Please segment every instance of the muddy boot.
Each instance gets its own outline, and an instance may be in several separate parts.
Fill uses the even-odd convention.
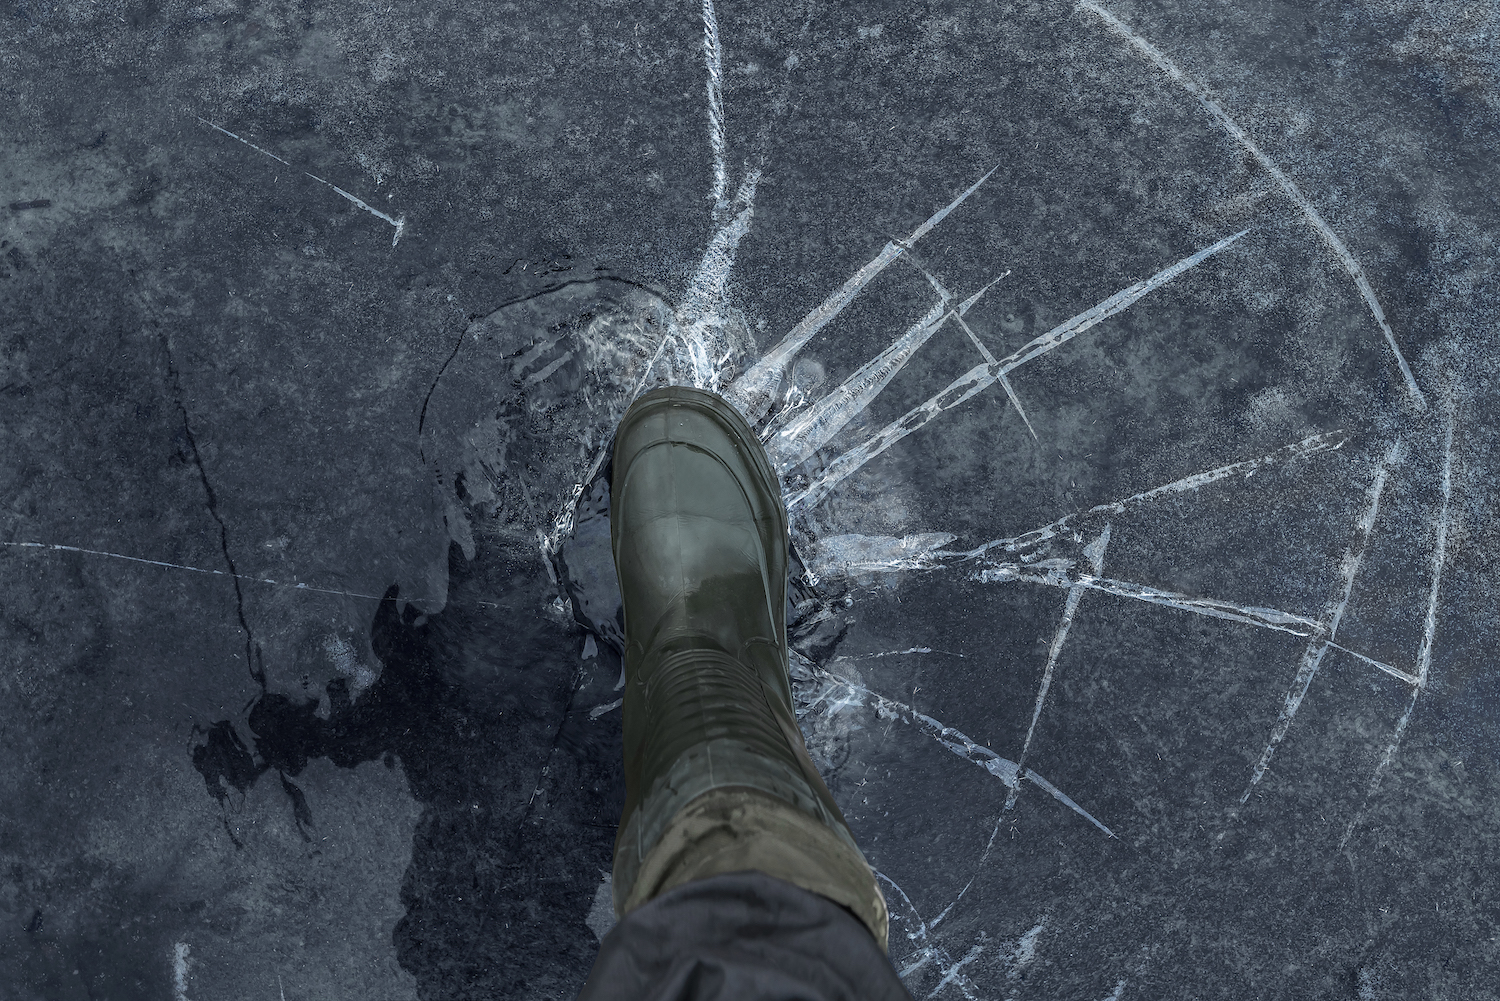
[[[613,549],[625,616],[624,748],[627,798],[614,853],[614,907],[620,916],[688,880],[755,869],[831,899],[848,909],[868,927],[883,950],[888,945],[885,901],[835,802],[809,759],[792,708],[785,623],[788,528],[776,475],[754,434],[737,411],[717,394],[680,386],[647,393],[632,405],[617,430],[613,462],[611,522]]]

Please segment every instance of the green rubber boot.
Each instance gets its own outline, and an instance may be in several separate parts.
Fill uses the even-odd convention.
[[[631,406],[616,433],[611,490],[612,545],[625,615],[624,745],[627,798],[615,849],[613,886],[616,912],[621,916],[665,891],[695,878],[757,869],[832,899],[857,915],[886,949],[887,917],[884,899],[834,800],[809,758],[793,713],[785,625],[788,528],[777,477],[750,427],[733,407],[713,392],[673,386],[646,394]]]

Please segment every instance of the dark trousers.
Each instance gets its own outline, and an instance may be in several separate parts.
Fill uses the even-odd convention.
[[[689,882],[665,893],[628,914],[606,936],[579,1001],[910,1001],[910,996],[869,931],[850,912],[822,896],[756,871],[727,874]]]

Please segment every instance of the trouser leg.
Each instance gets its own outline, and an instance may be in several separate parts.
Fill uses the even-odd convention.
[[[883,1001],[909,1001],[910,996],[864,924],[828,898],[759,872],[736,872],[690,881],[667,891],[627,914],[606,936],[580,1001]]]

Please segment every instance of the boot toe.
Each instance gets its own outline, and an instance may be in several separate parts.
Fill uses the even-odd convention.
[[[675,387],[642,397],[627,414],[617,435],[612,488],[612,531],[616,564],[630,633],[646,647],[653,647],[674,622],[686,629],[693,622],[715,626],[706,632],[727,652],[735,654],[748,642],[774,638],[782,620],[778,605],[784,602],[786,523],[778,488],[763,449],[743,420],[722,399],[704,391]]]

